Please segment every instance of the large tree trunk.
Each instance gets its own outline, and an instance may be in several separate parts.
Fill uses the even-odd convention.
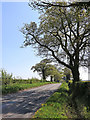
[[[77,48],[75,54],[76,54],[74,62],[74,66],[72,68],[73,81],[73,85],[76,81],[77,82],[80,80],[79,75],[79,46],[78,48],[79,44],[77,42]]]
[[[74,83],[80,81],[79,74],[79,67],[75,66],[75,68],[74,66],[72,70],[73,80],[73,84],[76,84]]]
[[[77,90],[78,88],[78,84],[80,83],[75,83],[79,81],[80,81],[79,74],[79,67],[78,66],[74,66],[72,70],[73,80],[72,89],[71,93],[72,91],[72,100],[74,100],[77,95],[76,91],[79,91]]]
[[[46,80],[45,71],[46,70],[42,69],[42,76],[43,80]]]
[[[53,80],[52,81],[53,77],[51,74],[50,79],[51,83]]]

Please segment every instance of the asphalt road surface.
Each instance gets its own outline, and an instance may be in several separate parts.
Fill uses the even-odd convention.
[[[18,92],[19,93],[9,94],[2,97],[2,118],[32,118],[32,117],[37,110],[41,107],[41,104],[45,103],[45,102],[47,99],[49,97],[60,87],[61,83],[58,83],[54,84],[50,84],[34,88]]]

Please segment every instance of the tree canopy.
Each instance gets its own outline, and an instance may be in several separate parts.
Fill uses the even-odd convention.
[[[61,79],[63,76],[63,72],[60,72],[55,66],[55,65],[50,64],[51,62],[52,61],[48,59],[44,59],[39,62],[41,63],[38,63],[34,66],[32,66],[31,71],[32,69],[34,73],[35,71],[39,73],[39,75],[43,78],[41,79],[46,80],[46,78],[50,76],[50,77],[54,79],[54,81],[61,80]],[[52,81],[52,80],[51,79],[51,81]]]
[[[54,1],[50,1],[46,0],[48,1],[44,0],[43,1],[41,0],[36,0],[38,1],[34,0],[30,0],[29,2],[29,6],[35,9],[41,10],[46,9],[53,6],[56,7],[63,7],[61,8],[66,7],[64,8],[69,7],[83,7],[87,9],[90,5],[90,1],[89,0],[87,1],[81,1],[81,2],[77,0],[72,0],[74,1],[70,0],[67,2],[69,4],[62,4],[62,0],[60,3],[60,1],[52,2]],[[63,1],[64,3],[66,2],[64,1]]]
[[[31,71],[32,69],[34,73],[35,71],[39,73],[39,75],[43,78],[41,79],[46,80],[47,74],[46,73],[48,69],[49,65],[48,67],[48,63],[52,62],[48,59],[44,59],[39,62],[41,63],[38,63],[34,66],[32,66]]]
[[[66,81],[70,80],[71,76],[71,72],[68,68],[64,67],[66,68],[62,69],[66,78]]]
[[[73,79],[74,77],[73,82],[79,81],[79,66],[88,66],[88,57],[90,42],[88,42],[89,40],[90,32],[90,21],[89,23],[90,16],[89,18],[90,13],[89,8],[75,7],[62,7],[64,8],[52,6],[51,7],[47,9],[45,8],[39,19],[40,19],[40,23],[38,28],[37,25],[35,22],[31,22],[30,24],[25,24],[21,31],[24,35],[25,37],[24,46],[32,45],[33,47],[34,48],[38,50],[38,55],[40,55],[44,57],[47,57],[54,60],[68,68],[72,71]],[[63,2],[62,5],[67,5],[67,3]],[[58,2],[58,4],[59,4],[61,5],[62,4]]]
[[[64,75],[62,71],[59,71],[55,65],[49,64],[48,64],[46,73],[47,77],[50,76],[51,78],[51,82],[53,78],[54,81],[60,81]]]

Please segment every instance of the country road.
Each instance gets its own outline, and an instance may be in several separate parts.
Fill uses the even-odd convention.
[[[32,117],[37,110],[38,109],[40,108],[42,103],[44,103],[47,99],[47,98],[51,96],[53,92],[54,92],[60,87],[61,83],[58,83],[54,84],[50,84],[34,88],[18,92],[19,93],[9,94],[2,97],[2,118],[32,118]]]

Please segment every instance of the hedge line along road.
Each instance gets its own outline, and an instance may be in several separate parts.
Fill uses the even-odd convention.
[[[57,83],[55,84],[50,84],[34,88],[25,90],[12,94],[10,94],[2,96],[2,118],[32,118],[32,117],[37,110],[41,107],[41,104],[45,103],[45,102],[47,99],[49,97],[60,87],[61,83]]]

